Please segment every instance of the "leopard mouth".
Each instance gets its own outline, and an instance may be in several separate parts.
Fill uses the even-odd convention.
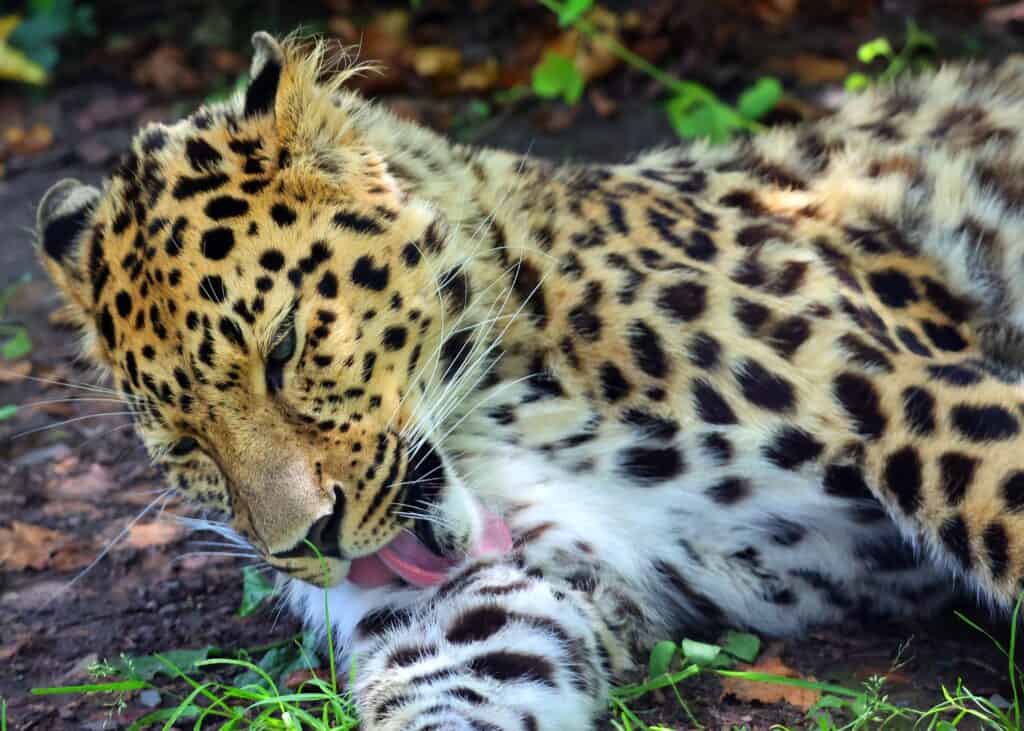
[[[453,538],[446,530],[438,532],[438,522],[422,517],[416,518],[411,526],[373,554],[352,560],[347,579],[360,587],[371,588],[400,580],[417,587],[425,588],[441,584],[452,569],[467,560],[509,552],[512,544],[509,529],[502,518],[482,506],[476,499],[469,497],[459,503],[458,511],[464,518],[456,522],[467,526],[465,538]],[[408,459],[409,468],[402,480],[410,487],[405,500],[416,514],[423,516],[436,512],[444,501],[446,492],[456,488],[449,481],[442,457],[433,444],[425,440]]]
[[[361,588],[373,588],[386,585],[400,580],[419,588],[428,588],[442,583],[452,569],[467,560],[505,554],[511,550],[512,540],[508,527],[501,517],[478,504],[477,509],[482,528],[472,545],[463,552],[451,554],[443,553],[436,539],[423,540],[418,534],[424,534],[424,529],[403,532],[374,554],[352,560],[347,579]],[[425,528],[428,535],[433,535],[428,523]]]
[[[408,468],[403,478],[404,488],[401,503],[415,519],[387,544],[370,554],[353,558],[345,556],[338,543],[345,502],[343,494],[336,488],[335,510],[315,521],[305,539],[289,550],[273,554],[272,558],[279,562],[293,559],[326,558],[331,566],[331,584],[345,579],[362,588],[374,588],[399,582],[421,588],[435,586],[443,582],[452,569],[468,560],[508,553],[513,545],[509,529],[500,516],[481,505],[458,480],[452,481],[439,452],[428,442],[423,442],[408,459]],[[440,528],[439,516],[448,513],[450,523],[461,527],[454,534]],[[287,565],[276,564],[287,571]]]

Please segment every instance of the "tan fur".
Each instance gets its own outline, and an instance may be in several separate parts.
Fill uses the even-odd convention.
[[[963,522],[971,564],[959,567],[996,599],[1009,601],[1024,570],[1024,514],[1008,507],[1004,485],[1021,468],[1024,436],[973,441],[956,432],[950,415],[957,406],[999,405],[1019,420],[1020,391],[974,365],[979,381],[966,388],[931,378],[929,368],[992,360],[977,333],[1001,318],[1024,325],[1021,123],[1024,113],[1020,65],[993,73],[953,69],[856,98],[837,118],[797,130],[774,130],[738,145],[655,151],[625,166],[555,168],[538,160],[454,146],[340,89],[348,72],[321,79],[325,51],[267,45],[253,67],[256,72],[279,50],[283,69],[270,114],[241,118],[241,98],[169,127],[144,130],[133,145],[135,156],[109,185],[90,221],[102,240],[111,277],[93,302],[84,268],[90,246],[84,233],[70,261],[47,265],[59,285],[94,324],[122,289],[137,298],[140,284],[119,264],[153,220],[166,217],[164,228],[141,239],[156,250],[145,271],[161,270],[165,282],[151,281],[144,328],[117,320],[114,343],[99,336],[96,356],[130,385],[125,353],[150,345],[157,354],[138,366],[158,387],[132,386],[146,406],[139,425],[150,449],[160,450],[186,434],[201,440],[202,451],[171,466],[201,500],[233,508],[237,528],[269,553],[291,549],[330,508],[339,488],[349,504],[339,538],[344,551],[356,556],[380,548],[407,523],[387,513],[393,494],[379,501],[380,469],[366,479],[378,438],[395,469],[405,471],[408,444],[437,418],[440,373],[409,364],[416,346],[422,366],[465,328],[474,328],[470,365],[482,369],[487,337],[500,344],[502,357],[493,370],[503,382],[535,376],[538,361],[568,399],[598,404],[602,434],[626,434],[629,413],[638,409],[688,430],[705,422],[692,394],[705,383],[728,404],[752,454],[787,426],[820,442],[820,454],[797,468],[814,477],[833,464],[855,466],[900,525],[948,558],[950,524]],[[290,375],[292,389],[274,400],[266,392],[263,361],[293,300],[303,364]],[[843,372],[868,382],[886,427],[867,437],[835,391]],[[793,403],[775,409],[744,392],[743,371],[750,362],[790,385]],[[944,496],[939,461],[951,450],[966,453],[979,464],[961,503]],[[228,345],[217,324],[239,296],[264,308],[245,328],[246,351]],[[925,388],[937,402],[933,433],[917,435],[905,417],[907,388]],[[901,503],[904,485],[891,484],[894,456],[908,449],[920,464],[920,504]],[[217,354],[209,369],[189,360],[204,338],[184,323],[189,310],[209,317]],[[914,300],[897,306],[884,302],[871,277],[892,271],[913,284]],[[193,384],[194,409],[186,414],[176,406],[175,367],[208,373],[207,384]],[[222,261],[203,258],[201,238],[215,227],[231,228],[235,245]],[[722,350],[720,367],[702,369],[691,362],[695,334],[711,334]],[[527,445],[581,428],[562,411],[522,437]],[[379,291],[351,284],[362,256],[389,270],[388,284]],[[175,199],[176,184],[222,170],[229,177],[217,190]],[[291,288],[285,275],[321,240],[331,255]],[[602,399],[600,382],[605,364],[615,364],[631,388],[619,401]],[[673,313],[668,294],[688,285],[707,299],[690,318]],[[242,216],[212,223],[205,205],[225,194],[247,202]],[[230,294],[226,303],[205,302],[196,294],[203,276],[220,275]],[[954,317],[923,289],[931,280],[962,301],[967,318]],[[887,367],[853,362],[842,341],[856,340],[882,354]],[[188,160],[190,139],[217,149],[221,160],[204,171]],[[244,173],[242,156],[228,151],[236,140],[257,140],[259,173]],[[165,234],[181,216],[187,223],[180,260],[163,253]],[[145,198],[145,162],[152,162],[164,186],[135,213],[133,199]],[[268,275],[257,261],[270,246],[287,254],[287,266]],[[470,284],[465,302],[438,291],[453,271]],[[995,529],[1008,536],[1007,567],[998,569],[989,537]],[[767,313],[757,325],[738,322],[736,311],[739,299]],[[978,274],[979,236],[997,236],[984,277]],[[646,364],[637,344],[650,331],[664,362]],[[925,321],[963,344],[947,352],[933,345]],[[903,327],[928,347],[928,358],[910,351],[893,334]],[[807,328],[793,352],[781,351],[782,326]],[[314,346],[308,341],[325,306],[336,318]],[[276,223],[271,209],[284,201],[298,219],[285,227]],[[380,346],[399,321],[408,334],[394,351]],[[478,376],[467,370],[451,391],[471,395]],[[336,274],[338,297],[318,294],[324,272]],[[170,335],[154,339],[149,307],[155,307]],[[715,254],[704,258],[685,249],[702,238],[711,241]],[[247,178],[269,181],[261,191],[241,196],[237,188]],[[410,268],[402,259],[406,244],[414,243],[424,263]],[[359,371],[369,351],[377,358],[372,378],[364,384]],[[160,151],[144,152],[147,134],[168,135]],[[593,338],[578,323],[585,315],[601,322]],[[308,364],[313,352],[333,359],[319,370]],[[275,280],[264,296],[253,285],[261,275]],[[125,212],[132,220],[119,235],[110,231]],[[364,393],[326,403],[348,387]],[[347,226],[331,222],[338,212],[355,217]],[[818,243],[842,259],[841,274]],[[642,274],[628,297],[630,268]],[[180,285],[166,284],[171,269],[180,269]],[[166,382],[174,393],[167,403],[158,394]],[[865,236],[882,244],[867,252]]]

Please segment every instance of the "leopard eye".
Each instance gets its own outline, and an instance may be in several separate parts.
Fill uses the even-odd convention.
[[[290,318],[281,328],[287,328],[283,334],[279,331],[276,338],[277,342],[267,357],[266,370],[266,381],[268,391],[272,394],[281,390],[284,382],[284,366],[292,357],[296,351],[297,338],[294,323]]]
[[[183,437],[175,442],[171,447],[169,451],[170,456],[181,457],[186,455],[198,448],[198,444],[197,440],[191,437]]]
[[[294,324],[289,323],[285,326],[288,330],[282,335],[278,334],[277,343],[268,355],[267,360],[269,364],[283,364],[289,360],[295,353],[297,339]]]

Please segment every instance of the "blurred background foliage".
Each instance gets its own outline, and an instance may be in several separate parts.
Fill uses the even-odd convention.
[[[510,108],[532,103],[536,125],[551,132],[569,127],[584,108],[602,118],[612,117],[631,104],[660,105],[665,122],[679,137],[725,141],[738,132],[755,132],[768,124],[811,118],[835,106],[834,90],[859,91],[875,81],[933,65],[948,56],[999,55],[1024,22],[1024,3],[995,0],[722,0],[718,2],[553,0],[399,0],[391,3],[354,0],[181,0],[172,4],[155,0],[22,0],[0,15],[0,92],[44,101],[56,88],[99,79],[141,87],[152,99],[174,101],[176,113],[197,102],[222,97],[231,92],[246,69],[250,33],[260,28],[283,34],[298,29],[331,37],[365,57],[383,62],[383,73],[365,76],[356,83],[365,94],[391,97],[397,112],[471,141]],[[0,159],[49,147],[53,130],[29,127],[5,131]],[[414,99],[454,100],[424,113]]]

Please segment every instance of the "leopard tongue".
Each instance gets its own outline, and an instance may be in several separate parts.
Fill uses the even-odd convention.
[[[397,576],[414,586],[424,588],[437,585],[444,581],[449,571],[460,562],[439,556],[428,549],[412,533],[404,532],[375,554],[354,560],[351,565],[348,579],[359,586],[370,588],[390,583]],[[506,553],[511,549],[512,541],[507,525],[499,516],[481,508],[484,527],[482,534],[476,545],[467,554],[468,559]]]
[[[414,586],[423,588],[433,586],[442,582],[448,571],[456,565],[455,561],[436,555],[428,549],[412,534],[404,532],[377,553],[381,562],[395,574]]]

